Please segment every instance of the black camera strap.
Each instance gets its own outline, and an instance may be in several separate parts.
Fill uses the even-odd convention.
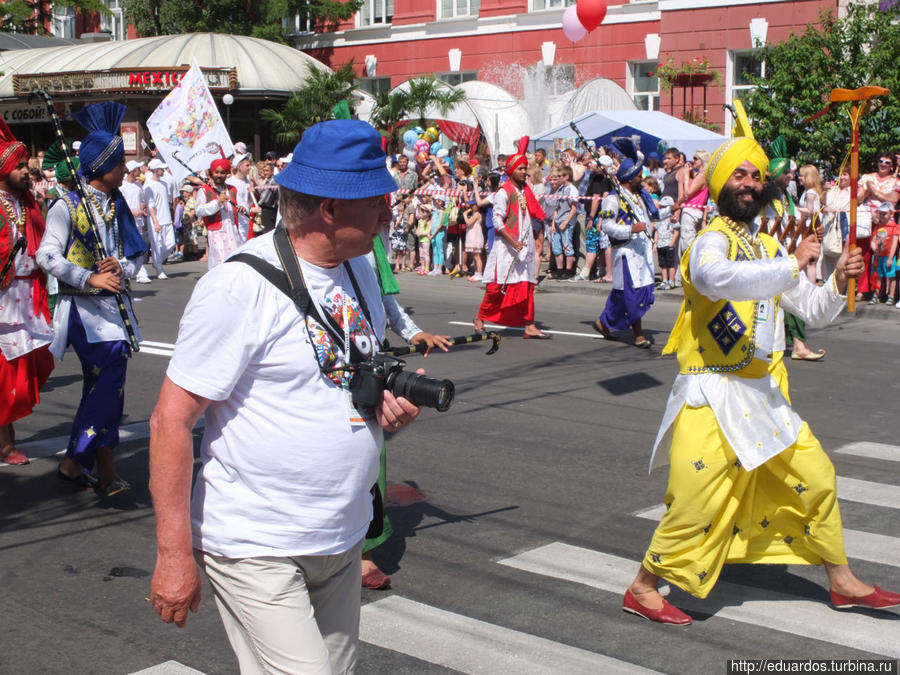
[[[283,271],[259,257],[248,253],[240,253],[230,256],[226,262],[242,262],[249,265],[291,299],[304,317],[312,316],[329,335],[340,350],[348,356],[348,363],[360,363],[363,359],[352,339],[348,352],[344,340],[344,333],[341,327],[331,314],[320,312],[317,303],[313,301],[305,282],[296,254],[285,229],[281,226],[276,228],[273,235],[276,253],[283,267]],[[367,303],[350,264],[347,260],[342,264],[348,274],[355,294],[363,314],[370,326],[374,329]]]

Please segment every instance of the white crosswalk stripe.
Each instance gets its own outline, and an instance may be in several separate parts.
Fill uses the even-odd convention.
[[[834,611],[824,602],[804,599],[788,594],[719,581],[710,598],[702,601],[686,595],[679,596],[678,607],[685,610],[708,613],[712,607],[718,607],[715,616],[895,658],[900,656],[900,641],[893,621],[883,621],[866,614]],[[584,565],[577,575],[592,578],[591,586],[599,588],[615,587],[621,593],[630,584],[640,562],[556,542],[501,561],[505,565],[542,575],[570,579],[574,565]],[[627,581],[622,582],[625,572],[629,572]],[[552,573],[553,568],[561,570],[559,575]]]
[[[170,660],[154,666],[129,674],[132,675],[204,675],[204,673],[175,661]]]
[[[624,661],[436,608],[395,595],[366,605],[361,610],[360,639],[371,644],[465,673],[515,673],[519,675],[544,675],[548,673],[583,674],[609,673],[613,674],[648,673],[656,672]]]
[[[885,460],[889,461],[900,462],[900,446],[870,442],[854,442],[838,448],[835,452],[843,454]]]

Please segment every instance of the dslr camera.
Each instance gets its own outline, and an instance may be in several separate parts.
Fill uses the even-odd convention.
[[[404,397],[416,406],[434,408],[441,412],[448,410],[454,397],[455,389],[453,382],[446,379],[435,379],[413,372],[404,371],[405,361],[386,354],[376,354],[364,362],[357,365],[350,384],[350,389],[353,403],[360,409],[371,410],[381,404],[383,391],[387,390],[397,397]]]

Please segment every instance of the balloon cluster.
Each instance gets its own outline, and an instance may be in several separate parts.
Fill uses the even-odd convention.
[[[571,5],[565,10],[562,20],[562,29],[567,38],[573,43],[577,42],[600,25],[606,16],[607,8],[605,0],[577,0],[576,5]]]
[[[404,146],[403,154],[409,158],[414,159],[419,165],[424,166],[428,161],[431,155],[439,155],[442,149],[439,139],[440,133],[436,127],[430,127],[423,129],[417,126],[410,129],[404,132],[403,137]]]

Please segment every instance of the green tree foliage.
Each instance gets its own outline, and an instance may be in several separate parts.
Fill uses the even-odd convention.
[[[458,89],[452,89],[436,80],[435,76],[431,75],[411,79],[407,90],[399,90],[388,93],[382,93],[376,96],[376,102],[370,122],[388,138],[388,152],[395,153],[402,151],[402,131],[407,125],[403,123],[413,118],[417,120],[418,125],[423,127],[428,126],[426,116],[430,109],[436,108],[441,115],[445,115],[457,104],[466,101],[465,91]]]
[[[765,78],[751,78],[758,87],[743,98],[757,137],[764,143],[783,133],[786,137],[789,151],[799,164],[810,163],[834,171],[838,168],[850,146],[849,104],[840,104],[827,115],[804,125],[803,121],[828,105],[828,94],[834,88],[855,89],[864,85],[879,85],[892,90],[890,95],[876,100],[862,120],[860,128],[860,148],[861,168],[868,170],[877,152],[891,151],[899,146],[898,130],[900,126],[900,69],[897,65],[900,52],[900,6],[886,7],[870,4],[849,4],[847,16],[837,20],[831,12],[822,13],[819,24],[810,24],[802,34],[793,34],[784,42],[764,47],[759,55],[765,60]]]
[[[319,122],[334,118],[333,108],[341,101],[346,100],[351,102],[356,78],[354,63],[352,59],[334,71],[323,70],[310,63],[307,64],[307,78],[305,86],[295,91],[280,110],[268,108],[260,111],[261,118],[271,126],[276,134],[276,139],[279,144],[292,144],[298,142],[305,129]]]
[[[147,36],[197,32],[214,32],[247,35],[280,42],[287,42],[288,33],[281,21],[299,14],[315,22],[330,23],[350,18],[362,4],[362,0],[261,0],[250,2],[243,0],[124,0],[126,18],[133,24],[140,35]]]
[[[99,0],[55,0],[54,4],[47,0],[8,0],[0,4],[0,24],[4,31],[45,36],[48,32],[45,26],[49,23],[52,17],[52,4],[64,7],[73,7],[82,12],[90,14],[96,12],[109,15],[109,9]]]

